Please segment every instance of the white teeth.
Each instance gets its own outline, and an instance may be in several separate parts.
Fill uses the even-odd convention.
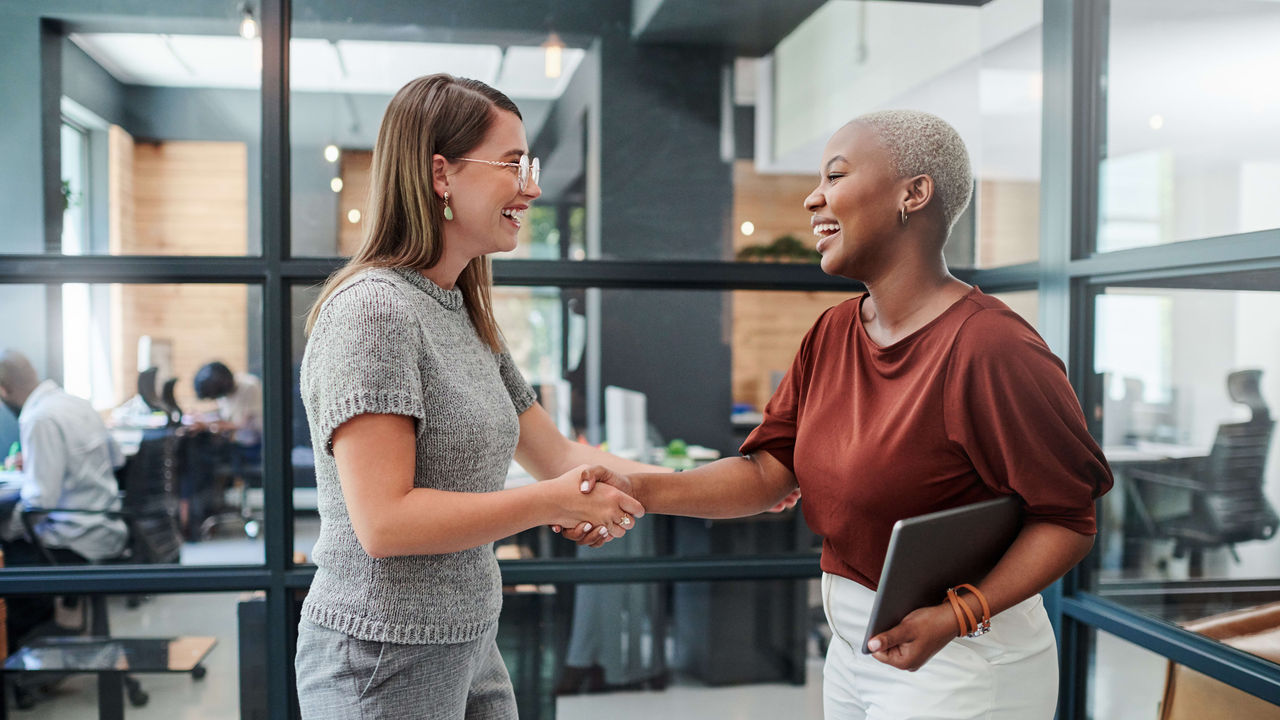
[[[523,210],[505,209],[500,213],[509,218],[518,225],[522,223]]]
[[[840,227],[837,223],[821,223],[813,226],[813,234],[820,237],[829,233],[833,233],[839,231]]]

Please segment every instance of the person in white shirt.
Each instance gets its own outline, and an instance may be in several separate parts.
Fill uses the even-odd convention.
[[[23,526],[20,515],[25,508],[113,511],[122,509],[114,471],[123,458],[97,413],[87,401],[67,393],[51,380],[41,381],[28,359],[16,350],[0,352],[0,399],[18,418],[23,478],[19,498],[8,518],[0,522],[6,565],[47,564]],[[128,532],[122,519],[105,515],[55,512],[40,520],[34,529],[39,541],[60,563],[83,563],[117,557],[124,553]],[[31,620],[15,609],[18,599],[10,599],[9,627]],[[26,598],[33,601],[46,601],[51,613],[52,599]]]

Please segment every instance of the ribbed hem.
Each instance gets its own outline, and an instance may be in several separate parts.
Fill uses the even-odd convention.
[[[407,645],[441,645],[468,642],[483,636],[497,621],[496,617],[490,620],[453,624],[410,625],[390,623],[371,618],[358,616],[334,609],[321,607],[314,603],[305,603],[302,616],[316,624],[369,642],[388,642]]]
[[[425,421],[425,412],[421,399],[403,391],[390,391],[380,392],[360,391],[339,399],[324,409],[321,420],[322,447],[332,455],[332,433],[344,423],[359,414],[388,414],[409,416]]]

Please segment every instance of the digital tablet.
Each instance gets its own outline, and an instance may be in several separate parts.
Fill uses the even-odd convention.
[[[947,589],[963,583],[977,584],[998,562],[1015,539],[1022,526],[1021,502],[1015,495],[999,498],[900,520],[894,525],[862,648],[864,654],[870,654],[867,644],[871,638],[898,625],[906,615],[917,609],[938,604],[945,599]]]

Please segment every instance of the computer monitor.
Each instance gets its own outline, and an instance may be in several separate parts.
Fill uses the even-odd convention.
[[[605,404],[605,438],[610,452],[621,456],[643,460],[647,459],[650,451],[647,434],[647,402],[645,393],[614,386],[606,386],[604,394]]]

